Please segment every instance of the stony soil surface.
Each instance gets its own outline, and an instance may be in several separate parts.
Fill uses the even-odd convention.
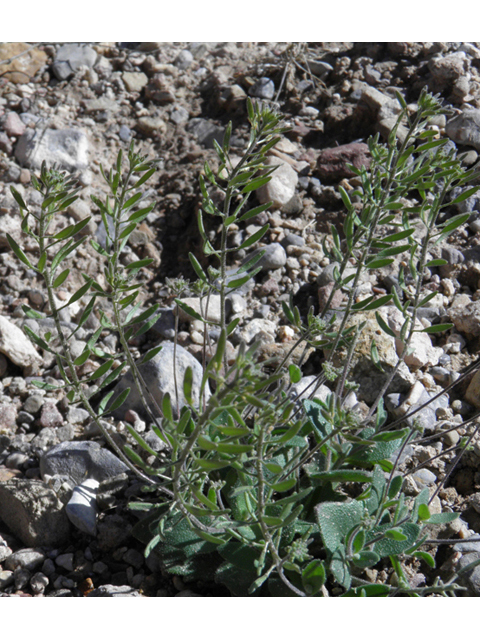
[[[18,262],[5,240],[8,232],[29,252],[35,248],[21,235],[19,210],[9,190],[13,185],[33,208],[39,203],[29,179],[44,159],[76,172],[83,187],[79,198],[56,223],[58,230],[92,212],[93,218],[84,232],[101,240],[105,232],[89,195],[106,195],[99,165],[113,166],[119,149],[127,149],[132,138],[139,153],[161,159],[158,172],[146,187],[146,201],[158,203],[132,238],[131,248],[121,256],[125,263],[151,256],[154,266],[144,272],[144,303],[161,302],[166,312],[161,322],[136,345],[139,352],[174,336],[167,278],[193,278],[187,252],[201,256],[196,214],[201,200],[198,177],[206,160],[216,163],[212,140],[221,140],[226,123],[233,121],[232,147],[241,151],[249,135],[244,101],[248,95],[275,102],[291,129],[272,153],[272,162],[282,166],[268,193],[257,193],[258,202],[274,199],[275,206],[243,228],[234,229],[229,242],[237,246],[267,220],[272,228],[264,240],[268,252],[254,286],[232,300],[232,312],[242,317],[238,335],[231,345],[231,358],[240,338],[251,342],[260,333],[265,357],[282,354],[291,338],[280,304],[291,295],[304,313],[312,304],[318,312],[328,295],[333,272],[321,246],[330,221],[340,228],[345,213],[338,186],[350,189],[355,184],[345,163],[368,164],[367,138],[378,131],[385,140],[397,113],[395,90],[413,106],[423,86],[442,96],[455,113],[448,119],[442,115],[433,125],[464,153],[466,166],[475,166],[480,148],[480,43],[297,43],[127,43],[36,46],[12,43],[0,45],[0,596],[26,596],[220,596],[229,594],[220,584],[184,584],[181,579],[163,575],[154,557],[144,561],[143,546],[129,534],[137,518],[124,507],[140,486],[115,461],[98,453],[99,438],[82,409],[70,407],[59,394],[41,392],[31,384],[32,378],[59,379],[53,356],[36,350],[23,330],[48,331],[48,320],[26,320],[21,304],[45,311],[45,290],[32,272]],[[474,196],[446,213],[472,212],[469,221],[431,255],[447,259],[448,265],[431,270],[425,282],[426,289],[439,292],[433,305],[424,309],[421,323],[454,322],[453,330],[417,344],[414,356],[406,364],[400,386],[386,398],[389,411],[397,416],[449,385],[477,357],[480,333],[480,196]],[[404,461],[410,496],[428,485],[433,492],[456,456],[450,449],[476,427],[460,425],[480,407],[479,377],[472,375],[420,414],[429,440],[410,446]],[[464,538],[480,533],[480,443],[476,437],[436,499],[436,509],[462,512],[461,519],[449,527],[436,527],[431,537]],[[81,531],[63,507],[86,476],[97,493],[98,522],[83,522]],[[81,272],[102,280],[99,256],[85,243],[69,262],[78,269],[64,284],[63,300],[82,284]],[[464,546],[440,545],[436,559],[445,576],[453,567],[480,556],[480,542]],[[390,290],[397,279],[393,268],[362,282],[359,297]],[[190,356],[201,358],[201,337],[195,323],[182,322],[179,340]],[[353,371],[360,386],[355,402],[371,402],[373,367],[364,363]],[[412,584],[421,585],[429,578],[423,566],[408,566]],[[74,347],[80,354],[97,320],[77,334]],[[75,327],[82,307],[71,305],[61,319]],[[386,363],[396,356],[394,340],[378,346]],[[302,371],[306,376],[319,371],[319,354],[312,354]],[[474,574],[467,583],[470,595],[480,595],[480,578]],[[116,336],[105,336],[101,346],[112,353],[117,347]],[[141,417],[132,411],[123,417],[145,432]],[[389,571],[372,571],[371,580],[389,581]],[[120,438],[127,436],[121,420],[114,422]],[[246,256],[241,250],[233,256],[232,266]],[[78,454],[80,467],[64,466]],[[99,366],[96,361],[86,361],[85,372]],[[210,226],[208,232],[214,242],[217,228]]]

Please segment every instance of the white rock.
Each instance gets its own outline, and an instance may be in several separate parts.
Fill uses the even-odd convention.
[[[280,208],[289,202],[294,195],[298,180],[298,176],[295,170],[285,161],[277,157],[268,157],[265,162],[266,166],[271,166],[278,165],[278,168],[275,170],[269,183],[261,187],[256,191],[258,199],[261,203],[272,201],[275,208]]]
[[[275,323],[265,319],[257,318],[250,321],[239,333],[242,340],[249,344],[254,341],[255,337],[260,333],[264,333],[270,335],[273,341],[275,339],[276,327]]]
[[[5,214],[0,216],[0,247],[11,248],[6,237],[8,233],[18,244],[21,244],[22,235],[21,226],[21,219],[20,215],[13,215]]]
[[[209,298],[203,298],[203,299],[191,297],[192,298],[182,298],[181,301],[186,304],[204,318],[212,322],[220,322],[221,317],[220,302],[220,295],[214,295]],[[183,321],[192,321],[194,318],[181,308],[179,308],[179,318]]]
[[[92,536],[96,536],[96,526],[97,514],[96,495],[99,484],[99,482],[93,479],[87,479],[81,484],[76,486],[70,499],[65,508],[66,513],[70,521],[79,529],[83,532]]]
[[[432,366],[438,364],[439,358],[444,354],[443,349],[439,348],[433,346],[429,335],[425,333],[414,333],[410,343],[410,347],[413,351],[408,355],[404,359],[406,365],[415,369],[423,367],[427,365]],[[398,337],[404,323],[404,319],[402,314],[396,307],[392,306],[379,311],[394,332]],[[404,344],[400,338],[396,338],[395,343],[397,355],[401,354]],[[418,319],[414,328],[422,329],[423,326]]]
[[[6,356],[16,365],[22,367],[32,366],[38,368],[42,363],[42,359],[31,342],[22,330],[6,318],[0,315],[0,352]]]
[[[88,164],[88,140],[86,135],[81,129],[46,129],[42,131],[38,130],[28,129],[25,134],[20,137],[15,150],[15,157],[20,163],[38,170],[44,160],[49,167],[56,163],[63,169],[72,171],[86,169]]]

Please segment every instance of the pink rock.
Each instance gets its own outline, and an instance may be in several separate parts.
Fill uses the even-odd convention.
[[[40,421],[40,425],[43,429],[47,427],[54,428],[60,426],[64,423],[63,417],[53,402],[45,402],[42,407],[41,412]]]
[[[334,181],[352,177],[355,175],[346,165],[351,164],[359,170],[363,164],[368,169],[370,165],[370,161],[368,145],[364,143],[355,143],[357,142],[326,149],[321,152],[317,161],[317,171],[321,179],[325,179]]]
[[[21,120],[17,113],[14,112],[10,112],[6,115],[3,127],[8,136],[13,136],[18,137],[24,134],[26,129],[26,125]]]

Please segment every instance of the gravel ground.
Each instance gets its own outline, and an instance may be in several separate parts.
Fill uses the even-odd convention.
[[[159,170],[145,188],[145,203],[158,202],[121,256],[125,264],[149,256],[154,265],[144,272],[143,304],[158,302],[166,309],[162,319],[136,346],[139,352],[172,337],[171,297],[165,279],[181,276],[194,280],[187,253],[202,256],[195,214],[202,200],[197,180],[205,161],[216,163],[212,140],[221,140],[227,122],[233,121],[232,147],[240,153],[249,136],[245,105],[247,95],[276,103],[291,129],[272,152],[272,163],[282,165],[268,192],[255,194],[259,202],[274,199],[274,206],[242,228],[232,228],[231,245],[236,246],[265,222],[270,222],[263,267],[253,286],[232,299],[232,312],[241,316],[237,339],[230,344],[232,358],[239,340],[251,341],[261,333],[265,358],[283,352],[291,339],[280,305],[291,296],[304,313],[312,304],[318,312],[327,296],[333,270],[321,247],[330,222],[340,227],[346,213],[337,187],[352,188],[352,176],[345,163],[368,163],[367,138],[378,131],[385,141],[397,114],[396,90],[413,106],[423,87],[440,94],[454,115],[439,117],[432,125],[463,153],[465,166],[477,166],[480,147],[480,43],[175,43],[0,44],[0,596],[229,596],[222,585],[190,583],[163,574],[155,557],[144,560],[143,546],[129,534],[136,517],[126,509],[127,500],[139,491],[138,483],[97,449],[102,441],[81,409],[72,408],[59,393],[40,391],[32,385],[32,378],[58,379],[54,359],[31,345],[23,330],[48,331],[48,321],[26,320],[21,305],[26,303],[41,312],[46,306],[45,291],[33,272],[17,262],[6,241],[7,232],[29,252],[34,248],[22,236],[18,208],[9,188],[13,185],[33,208],[40,203],[29,181],[44,159],[76,172],[82,186],[80,197],[56,223],[58,230],[90,213],[94,216],[84,231],[101,242],[106,233],[89,197],[106,193],[99,165],[113,166],[119,149],[127,149],[132,138],[139,153],[160,159]],[[470,211],[470,220],[431,253],[448,261],[446,266],[431,269],[424,288],[439,292],[434,305],[424,308],[422,326],[450,320],[455,328],[416,345],[416,360],[407,363],[401,392],[388,394],[387,407],[394,416],[448,386],[478,355],[480,332],[480,196],[476,195],[446,211],[448,215]],[[404,462],[410,496],[427,486],[434,492],[456,454],[446,451],[475,428],[460,424],[480,408],[479,376],[473,374],[421,415],[429,440],[409,447]],[[463,539],[480,533],[480,442],[477,437],[438,495],[436,509],[462,512],[460,521],[432,530],[432,536]],[[65,451],[84,465],[96,496],[96,518],[80,530],[64,512],[81,477],[72,483],[72,469],[39,460],[63,460]],[[99,256],[86,244],[69,260],[78,270],[69,276],[60,295],[64,300],[82,284],[81,271],[101,281],[102,275]],[[480,553],[480,543],[440,546],[436,558],[445,573]],[[196,324],[184,320],[179,338],[187,357],[201,359],[201,338]],[[362,282],[359,297],[389,291],[395,283],[394,267]],[[125,419],[145,431],[145,422],[132,410],[114,421],[121,438],[126,436]],[[368,370],[358,373],[358,401],[369,403]],[[98,319],[77,333],[75,349],[81,352]],[[77,304],[65,310],[61,321],[75,325],[83,309]],[[414,563],[408,568],[412,584],[421,585],[428,579]],[[316,375],[320,361],[313,353],[302,370],[305,375]],[[469,595],[480,596],[480,580],[473,574],[466,583]],[[109,335],[100,346],[114,353],[117,339]],[[396,350],[391,343],[378,348],[387,360]],[[389,581],[387,570],[373,573],[372,580]],[[233,254],[232,267],[246,257],[241,249]],[[206,231],[213,242],[218,230],[210,225]],[[95,361],[86,361],[85,372],[99,366]],[[435,436],[448,423],[452,431]]]

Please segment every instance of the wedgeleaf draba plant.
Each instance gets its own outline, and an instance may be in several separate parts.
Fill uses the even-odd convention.
[[[256,275],[261,254],[254,255],[232,276],[227,277],[228,254],[239,249],[228,247],[228,227],[241,224],[271,206],[271,202],[245,210],[250,195],[269,180],[274,168],[265,166],[265,157],[283,131],[280,117],[266,106],[248,101],[250,141],[236,166],[230,158],[230,124],[222,145],[214,145],[220,164],[215,172],[207,162],[200,183],[203,200],[198,222],[205,253],[216,261],[216,269],[204,270],[194,255],[189,256],[197,276],[205,313],[197,313],[178,297],[176,304],[205,325],[205,347],[208,339],[207,308],[213,293],[221,297],[221,319],[216,327],[219,337],[211,358],[205,361],[200,404],[193,401],[191,368],[178,383],[183,389],[185,406],[166,395],[160,408],[161,424],[156,423],[148,390],[127,345],[130,338],[148,330],[157,317],[158,305],[143,310],[136,301],[141,285],[136,278],[149,263],[146,259],[123,267],[118,258],[134,228],[152,208],[135,209],[142,196],[137,190],[153,174],[155,165],[129,151],[127,172],[123,173],[121,153],[115,169],[104,175],[112,195],[104,202],[96,198],[107,233],[107,246],[92,245],[105,259],[105,286],[88,278],[67,304],[91,296],[79,321],[81,327],[94,309],[96,298],[105,296],[111,303],[109,316],[101,312],[101,324],[78,359],[71,356],[54,294],[68,276],[68,269],[59,273],[60,263],[84,241],[73,239],[89,219],[48,236],[48,224],[77,196],[73,181],[57,171],[44,168],[33,184],[44,196],[41,214],[30,213],[19,194],[13,190],[23,216],[22,229],[38,241],[41,254],[35,266],[11,237],[10,245],[20,260],[44,277],[62,351],[52,348],[54,337],[28,334],[42,348],[54,352],[69,400],[81,400],[116,452],[148,483],[151,501],[132,503],[132,508],[149,513],[136,527],[135,534],[146,543],[146,553],[157,552],[166,570],[187,578],[215,579],[237,595],[256,594],[326,596],[331,588],[340,585],[345,595],[454,594],[459,587],[452,581],[412,590],[402,570],[401,557],[414,555],[433,567],[434,559],[421,549],[423,524],[450,521],[456,514],[430,515],[428,492],[424,491],[412,502],[402,492],[403,479],[396,471],[396,455],[416,433],[389,420],[382,401],[387,385],[381,390],[366,419],[345,407],[344,400],[349,387],[349,364],[359,329],[347,323],[355,314],[394,303],[405,319],[401,334],[404,345],[399,361],[408,353],[418,308],[433,296],[421,297],[423,270],[441,264],[427,260],[428,246],[444,238],[466,220],[464,215],[438,224],[438,215],[447,205],[446,197],[452,187],[466,185],[472,177],[452,154],[441,153],[445,141],[437,140],[427,126],[429,119],[442,111],[438,101],[424,92],[412,121],[401,97],[402,112],[386,146],[370,139],[372,166],[357,172],[362,186],[357,192],[363,207],[354,207],[346,190],[341,191],[347,211],[343,243],[335,228],[327,251],[339,265],[335,273],[335,288],[347,293],[347,303],[340,309],[332,310],[333,292],[320,317],[311,310],[305,322],[293,304],[283,304],[285,316],[298,330],[299,340],[326,352],[325,365],[315,384],[338,382],[326,400],[292,398],[288,387],[302,378],[301,367],[290,363],[290,353],[270,375],[256,357],[257,345],[241,345],[232,365],[226,357],[226,343],[239,321],[226,322],[226,296]],[[98,418],[121,406],[129,393],[105,395],[97,415],[90,402],[88,388],[91,384],[104,388],[130,366],[156,433],[168,445],[168,462],[158,456],[132,427],[128,427],[133,440],[158,461],[149,467],[130,446],[121,452]],[[400,291],[358,302],[354,294],[362,271],[388,265],[395,255],[407,252],[408,258],[399,276]],[[398,586],[372,585],[361,573],[388,558],[397,576]],[[106,354],[96,346],[102,330],[118,332],[123,350],[122,356]],[[221,225],[217,246],[209,240],[204,227],[203,214],[214,216]],[[93,374],[79,379],[76,368],[93,355],[103,362]],[[332,356],[342,344],[348,349],[346,364],[339,370],[332,366]],[[267,224],[239,247],[247,250],[267,232]],[[210,195],[208,184],[223,192],[223,207],[218,206]],[[422,221],[427,231],[420,240],[414,236],[413,219]],[[401,198],[419,193],[420,207],[406,207]],[[407,134],[400,145],[395,138],[399,124],[407,122]],[[391,336],[393,332],[378,313],[379,327]],[[345,277],[346,266],[355,264],[355,275]],[[144,361],[157,353],[159,346],[143,356]],[[25,313],[33,318],[38,313],[24,306]],[[430,327],[428,332],[445,331],[446,327]],[[379,361],[372,343],[372,362]]]

